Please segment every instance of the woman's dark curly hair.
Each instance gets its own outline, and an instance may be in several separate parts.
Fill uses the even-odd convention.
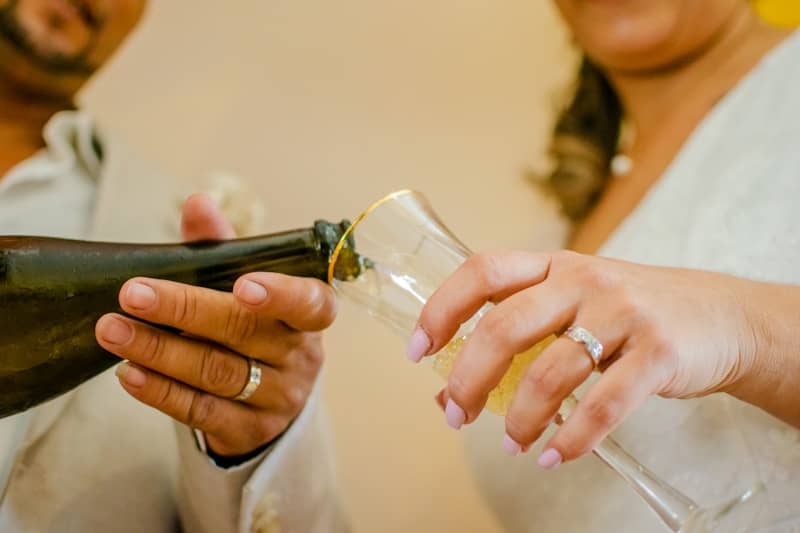
[[[620,133],[623,114],[621,102],[603,71],[585,57],[581,63],[574,97],[558,118],[553,133],[549,150],[554,160],[555,165],[544,185],[559,201],[563,212],[570,220],[577,222],[584,218],[595,204],[608,180],[611,161],[615,154]]]

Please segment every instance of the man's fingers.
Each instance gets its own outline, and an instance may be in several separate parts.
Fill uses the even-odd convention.
[[[198,391],[188,386],[133,364],[125,362],[118,367],[117,372],[121,383],[127,392],[140,401],[162,412],[187,426],[198,429],[208,434],[217,436],[224,443],[221,449],[214,450],[223,455],[242,455],[268,442],[284,431],[291,417],[285,416],[264,416],[264,413],[242,403],[220,398],[211,394]],[[240,428],[235,432],[230,432],[231,427]]]
[[[99,319],[96,329],[98,341],[101,346],[112,353],[148,369],[202,391],[224,398],[233,398],[242,391],[249,379],[250,372],[247,357],[231,352],[219,345],[172,334],[117,314],[108,314]],[[278,411],[297,411],[302,405],[310,387],[301,387],[293,382],[302,381],[264,364],[258,364],[261,371],[261,384],[256,391],[246,402],[251,405]]]
[[[250,273],[237,280],[232,293],[249,309],[262,316],[267,316],[282,322],[291,328],[302,331],[319,331],[331,325],[335,318],[337,309],[337,300],[331,287],[316,279],[295,277],[276,273]]]
[[[231,239],[237,237],[234,228],[211,198],[203,194],[194,194],[187,199],[182,209],[181,230],[184,241]]]
[[[259,309],[242,303],[230,293],[197,287],[169,281],[141,278],[134,278],[122,286],[119,299],[122,309],[128,314],[155,324],[165,325],[182,331],[192,336],[210,340],[226,346],[236,352],[260,359],[270,364],[277,364],[302,341],[301,335],[288,329],[281,321],[280,313],[273,313],[268,304]]]

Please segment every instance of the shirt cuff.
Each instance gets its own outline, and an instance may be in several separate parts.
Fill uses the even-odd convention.
[[[208,446],[204,432],[198,429],[193,429],[192,431],[197,448],[208,457],[212,465],[225,470],[241,466],[245,466],[252,462],[260,462],[267,456],[273,445],[281,437],[279,437],[249,453],[239,456],[230,457],[217,455]]]

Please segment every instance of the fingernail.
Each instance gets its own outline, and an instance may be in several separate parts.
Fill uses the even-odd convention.
[[[259,284],[249,280],[244,280],[239,285],[237,289],[236,296],[246,303],[252,305],[257,305],[263,303],[267,297],[267,291],[265,287]]]
[[[425,331],[418,327],[414,332],[409,342],[407,349],[407,356],[409,360],[416,363],[420,361],[430,348],[432,343]]]
[[[538,465],[547,470],[552,470],[558,467],[562,463],[563,459],[560,453],[556,449],[549,448],[544,451],[540,456],[538,460]]]
[[[505,450],[509,455],[514,456],[519,456],[522,452],[522,446],[513,439],[508,435],[506,434],[503,439],[503,446]]]
[[[446,420],[449,426],[457,430],[462,427],[466,419],[466,415],[463,409],[454,403],[452,399],[449,399],[445,409]]]
[[[129,363],[125,362],[117,366],[115,373],[119,379],[129,386],[140,388],[145,384],[146,376],[142,371]]]
[[[129,285],[126,292],[125,299],[128,305],[136,309],[146,309],[152,306],[156,300],[156,292],[150,287],[141,283],[136,282]]]
[[[128,323],[114,317],[108,317],[108,316],[101,319],[100,328],[100,335],[102,339],[112,344],[121,345],[129,341],[132,335],[132,328]]]

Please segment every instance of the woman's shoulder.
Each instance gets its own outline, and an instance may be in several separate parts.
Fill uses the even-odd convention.
[[[795,67],[800,61],[800,33],[794,33],[769,53],[751,73],[719,103],[696,129],[662,177],[651,189],[640,204],[605,245],[602,253],[639,262],[716,270],[754,278],[788,282],[799,282],[796,265],[800,262],[800,249],[796,244],[796,200],[800,194],[800,70]]]
[[[796,31],[787,37],[767,54],[762,59],[726,96],[722,98],[697,128],[687,144],[687,149],[708,137],[722,139],[727,145],[732,140],[738,139],[750,143],[757,143],[760,137],[754,134],[767,131],[797,131],[800,114],[800,69],[796,68],[800,60],[800,31]]]

